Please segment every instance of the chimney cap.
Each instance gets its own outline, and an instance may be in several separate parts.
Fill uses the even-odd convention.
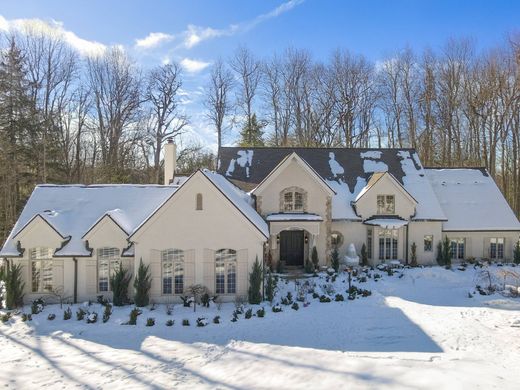
[[[169,137],[168,139],[167,137],[167,143],[174,143],[173,137]]]

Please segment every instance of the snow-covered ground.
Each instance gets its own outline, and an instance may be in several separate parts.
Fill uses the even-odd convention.
[[[279,389],[294,388],[422,388],[442,389],[475,388],[519,389],[520,379],[520,327],[511,326],[520,320],[520,300],[499,295],[482,296],[477,293],[470,298],[467,292],[474,292],[478,272],[472,268],[463,271],[434,268],[406,269],[391,276],[376,270],[366,283],[353,282],[358,286],[372,291],[372,296],[341,302],[321,303],[309,293],[307,308],[300,302],[297,312],[284,304],[280,313],[274,313],[266,302],[266,317],[246,319],[241,314],[237,322],[231,322],[234,303],[209,308],[197,307],[197,313],[177,303],[171,316],[167,315],[164,305],[158,305],[155,310],[144,309],[135,326],[120,324],[127,321],[131,307],[116,308],[108,323],[101,323],[102,307],[96,304],[84,309],[99,312],[98,322],[94,324],[76,320],[75,312],[80,305],[73,305],[73,318],[65,322],[59,305],[49,305],[29,322],[22,322],[19,314],[0,326],[0,383],[8,388],[169,388]],[[295,299],[297,294],[294,282],[279,281],[277,303],[290,291]],[[335,292],[347,297],[345,276],[340,275],[333,284]],[[325,275],[307,280],[316,284],[315,291],[320,294],[327,289]],[[206,317],[210,323],[205,327],[195,327],[197,317]],[[147,317],[155,318],[155,327],[145,327]],[[221,324],[212,323],[215,315],[221,316]],[[57,314],[54,321],[46,319],[51,312]],[[164,325],[169,318],[175,320],[172,327]],[[189,319],[191,326],[182,326],[182,319]],[[376,272],[383,276],[377,281],[372,277]],[[491,267],[494,272],[508,267]]]

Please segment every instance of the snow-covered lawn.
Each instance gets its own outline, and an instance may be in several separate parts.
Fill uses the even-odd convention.
[[[120,324],[128,320],[131,307],[115,308],[108,323],[102,323],[102,306],[95,304],[84,309],[99,312],[98,322],[94,324],[76,320],[77,305],[72,306],[73,318],[65,322],[59,305],[49,305],[29,322],[22,322],[19,314],[0,326],[0,383],[9,388],[68,388],[72,387],[105,388],[223,388],[227,389],[284,388],[334,389],[339,388],[483,388],[518,389],[520,381],[520,327],[511,326],[520,319],[520,299],[505,298],[499,294],[484,297],[476,293],[471,299],[467,292],[474,292],[477,271],[472,268],[463,271],[434,268],[406,269],[391,276],[376,270],[383,277],[376,282],[372,277],[365,283],[353,283],[372,292],[370,297],[347,300],[345,276],[340,275],[334,283],[335,292],[345,295],[345,302],[321,303],[308,294],[309,306],[299,302],[299,311],[282,304],[282,313],[273,313],[269,304],[265,304],[266,314],[264,318],[245,319],[243,313],[237,322],[231,322],[234,303],[223,304],[221,309],[197,307],[197,313],[177,303],[171,316],[166,315],[165,305],[158,305],[154,311],[144,308],[136,326]],[[290,291],[296,299],[295,283],[280,281],[277,302]],[[319,293],[326,282],[324,275],[311,279]],[[197,317],[206,317],[210,323],[205,327],[195,327]],[[155,327],[145,327],[147,317],[155,317]],[[221,324],[212,323],[216,314],[221,317]],[[54,321],[46,319],[51,312],[57,314]],[[191,326],[182,326],[182,319],[189,319]],[[170,327],[164,325],[169,318],[176,322]]]

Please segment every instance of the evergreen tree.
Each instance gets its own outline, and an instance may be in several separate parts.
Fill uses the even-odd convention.
[[[274,298],[276,287],[276,281],[273,277],[271,272],[267,272],[267,279],[265,283],[265,289],[266,299],[270,302],[272,302]]]
[[[335,247],[332,252],[331,255],[331,265],[333,269],[337,272],[339,271],[339,253],[337,248]]]
[[[149,265],[144,265],[141,257],[137,274],[134,283],[135,293],[134,300],[137,307],[143,307],[149,305],[149,291],[151,287],[151,278],[149,270]]]
[[[438,265],[443,266],[444,264],[443,252],[443,248],[442,241],[439,241],[437,245],[436,262],[437,260]]]
[[[365,243],[363,243],[361,250],[361,265],[363,266],[367,266],[368,264],[368,258],[367,249]]]
[[[23,306],[23,300],[24,294],[23,292],[25,284],[23,283],[22,274],[22,264],[15,264],[17,265],[12,265],[3,271],[1,277],[5,284],[5,304],[7,309],[12,309]]]
[[[249,276],[249,284],[248,299],[250,304],[257,304],[261,303],[262,299],[261,293],[262,271],[260,264],[257,257],[253,265],[253,269]]]
[[[316,247],[314,246],[313,245],[311,257],[312,262],[314,265],[315,270],[317,270],[319,266],[319,260]]]
[[[250,121],[246,123],[240,134],[240,139],[239,146],[250,146],[252,147],[257,146],[264,146],[263,135],[263,125],[259,124],[257,119],[256,114],[253,114]]]
[[[520,239],[516,244],[514,250],[513,256],[513,260],[515,264],[520,265]]]
[[[122,306],[129,302],[128,294],[128,290],[131,277],[123,267],[121,262],[118,268],[115,273],[111,276],[109,280],[111,289],[113,293],[113,302],[115,306]]]
[[[417,246],[415,242],[411,244],[411,266],[413,267],[417,267]]]
[[[446,236],[444,240],[442,250],[443,263],[447,268],[451,267],[451,246],[449,238]]]

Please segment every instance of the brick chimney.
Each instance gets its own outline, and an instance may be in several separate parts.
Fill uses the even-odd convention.
[[[168,185],[172,183],[174,178],[175,171],[176,165],[176,146],[172,138],[168,138],[167,142],[164,146],[164,185]]]

